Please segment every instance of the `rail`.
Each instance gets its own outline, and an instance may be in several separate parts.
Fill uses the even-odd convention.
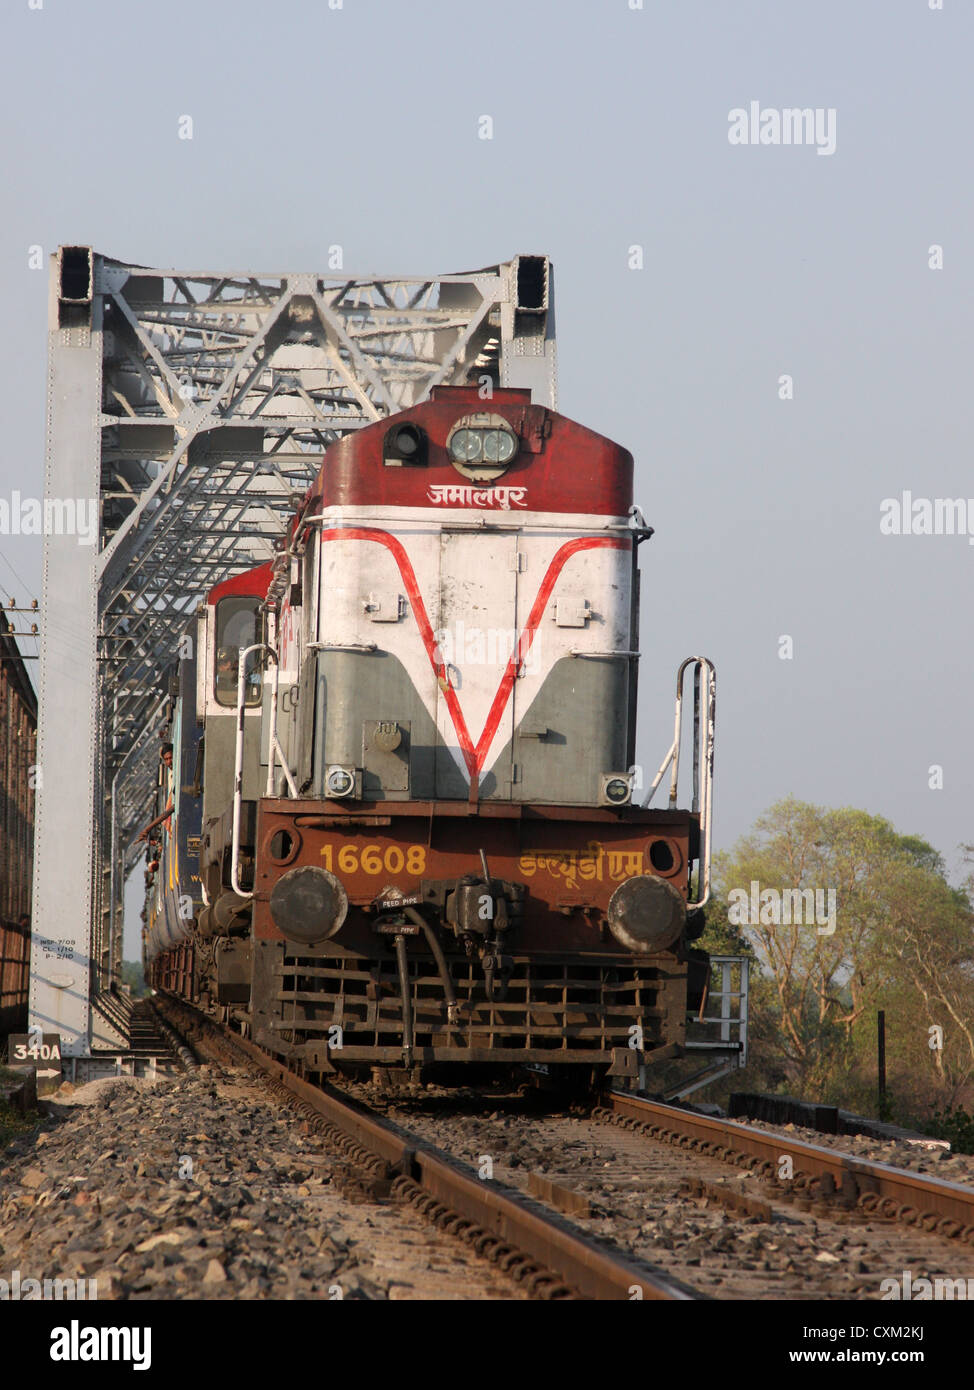
[[[445,1229],[458,1234],[513,1275],[520,1275],[536,1289],[595,1300],[639,1300],[692,1301],[706,1297],[665,1272],[637,1262],[598,1243],[515,1191],[475,1176],[419,1138],[387,1124],[364,1105],[312,1084],[250,1041],[217,1024],[179,998],[165,993],[158,1002],[165,1016],[177,1025],[188,1019],[217,1035],[220,1043],[244,1054],[302,1114],[318,1116],[326,1133],[330,1127],[343,1138],[342,1149],[350,1159],[380,1160],[392,1182],[392,1195],[409,1202]]]
[[[672,1141],[734,1162],[774,1179],[781,1171],[783,1158],[791,1158],[792,1177],[778,1184],[782,1191],[854,1205],[866,1216],[898,1219],[945,1236],[974,1244],[974,1189],[879,1162],[863,1159],[837,1148],[829,1148],[721,1118],[712,1117],[613,1090],[602,1095],[602,1109],[594,1115],[646,1132],[652,1138],[674,1136]]]

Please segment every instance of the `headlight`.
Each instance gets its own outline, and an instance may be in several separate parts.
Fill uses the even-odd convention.
[[[686,922],[686,905],[681,895],[674,886],[657,875],[650,873],[635,876],[624,881],[615,889],[609,903],[607,915],[611,932],[620,943],[635,954],[652,954],[671,947],[679,936]]]
[[[518,437],[502,416],[490,414],[480,414],[464,417],[456,423],[447,441],[447,449],[452,462],[463,472],[475,480],[489,482],[515,458],[519,447]]]
[[[289,870],[277,881],[270,895],[269,908],[272,921],[285,937],[300,944],[314,945],[335,935],[344,922],[348,909],[347,894],[339,879],[328,871],[317,866],[305,866]]]
[[[508,463],[513,457],[516,447],[516,441],[513,435],[506,430],[491,430],[484,433],[483,450],[483,458],[488,462]]]
[[[459,429],[452,437],[450,443],[450,453],[455,462],[475,462],[481,458],[483,450],[483,439],[480,431],[468,429]]]

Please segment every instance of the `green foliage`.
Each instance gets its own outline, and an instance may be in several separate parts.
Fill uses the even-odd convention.
[[[148,994],[148,988],[144,979],[142,962],[122,961],[121,978],[122,984],[129,987],[134,998],[142,998]]]
[[[751,944],[739,928],[729,922],[727,902],[719,895],[714,893],[704,910],[705,926],[703,933],[695,945],[713,955],[718,954],[748,955],[753,961],[754,953]]]
[[[949,1140],[953,1151],[974,1155],[974,1114],[961,1108],[956,1109],[948,1105],[945,1109],[936,1111],[928,1120],[925,1131],[933,1137]]]
[[[869,1112],[877,1106],[876,1012],[884,1008],[887,1016],[887,1058],[892,1108],[925,1114],[974,1098],[974,919],[967,893],[948,884],[941,855],[919,836],[899,834],[887,820],[853,808],[827,809],[789,798],[771,807],[733,848],[715,858],[715,893],[701,945],[712,951],[739,953],[742,945],[752,957],[750,1086],[783,1090]],[[807,916],[807,905],[830,896],[835,909],[826,919]],[[791,891],[805,892],[803,913]]]

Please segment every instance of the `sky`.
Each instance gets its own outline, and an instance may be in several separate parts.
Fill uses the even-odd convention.
[[[788,794],[826,806],[859,806],[931,841],[958,875],[960,842],[974,839],[970,802],[974,734],[968,708],[974,661],[967,620],[974,549],[967,534],[883,534],[883,500],[972,498],[970,373],[974,240],[969,101],[974,5],[962,0],[780,0],[426,0],[275,0],[176,0],[136,6],[123,0],[6,0],[1,20],[4,212],[0,240],[6,330],[0,337],[5,446],[0,457],[0,497],[43,494],[47,255],[63,242],[147,265],[213,269],[325,270],[333,243],[352,272],[448,274],[536,252],[554,260],[561,411],[633,450],[637,498],[656,534],[644,549],[639,760],[655,770],[670,741],[675,668],[691,652],[711,656],[718,669],[715,848],[729,847],[769,805]],[[811,107],[834,143],[731,143],[754,102],[770,141],[777,111]],[[38,538],[0,536],[0,600],[40,597],[42,557]],[[179,139],[179,118],[189,114],[194,139]],[[28,268],[34,246],[44,250],[44,269]]]

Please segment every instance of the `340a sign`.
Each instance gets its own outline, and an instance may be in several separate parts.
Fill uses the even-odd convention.
[[[8,1064],[13,1065],[32,1065],[38,1068],[45,1069],[54,1065],[61,1067],[61,1035],[51,1034],[30,1033],[22,1035],[10,1034],[8,1041]]]

